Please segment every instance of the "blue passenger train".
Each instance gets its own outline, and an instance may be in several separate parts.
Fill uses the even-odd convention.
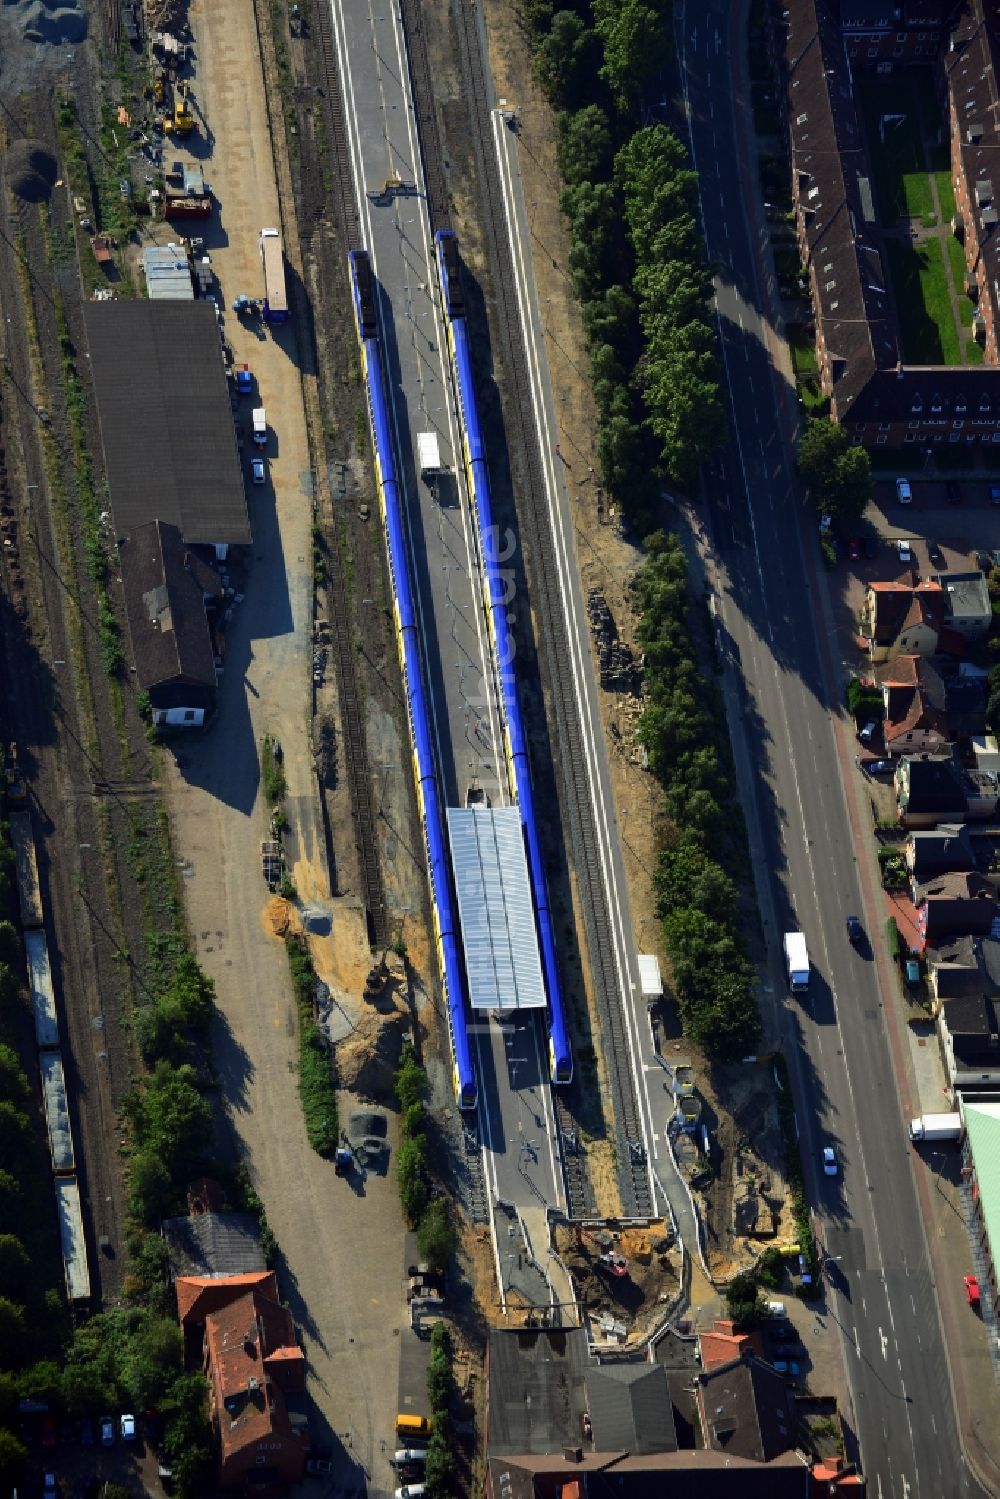
[[[506,612],[510,599],[498,529],[494,521],[484,442],[480,430],[457,241],[453,230],[443,229],[434,234],[439,283],[459,399],[464,461],[476,517],[484,583],[484,603],[499,674],[504,719],[507,763],[516,792],[526,845],[550,1015],[549,1036],[550,1077],[555,1084],[572,1082],[573,1064],[560,981],[554,934],[537,826],[530,770],[513,665],[514,649]]]
[[[368,254],[363,251],[350,251],[349,260],[357,328],[367,391],[375,457],[376,480],[390,566],[396,638],[408,707],[414,773],[428,859],[436,947],[447,999],[453,1052],[455,1097],[462,1110],[476,1108],[477,1089],[469,1042],[465,1008],[463,974],[444,827],[444,818],[432,738],[430,715],[421,664],[419,638],[403,521],[402,501],[395,463],[380,341],[374,278]]]

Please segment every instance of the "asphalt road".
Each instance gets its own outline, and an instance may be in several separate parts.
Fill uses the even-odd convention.
[[[726,692],[738,712],[736,747],[742,777],[753,798],[748,821],[770,951],[776,1023],[790,1060],[818,1235],[831,1259],[827,1304],[841,1331],[862,1467],[872,1495],[935,1499],[983,1493],[962,1460],[945,1350],[883,1010],[896,1000],[871,957],[855,952],[845,938],[845,914],[872,912],[875,950],[884,946],[870,868],[855,857],[855,829],[868,836],[844,773],[853,758],[849,727],[839,709],[846,675],[816,569],[815,541],[793,481],[788,441],[795,401],[777,368],[760,309],[767,306],[766,234],[749,157],[738,135],[734,99],[744,97],[745,7],[718,0],[695,6],[689,2],[677,10],[677,38],[709,257],[720,266],[717,302],[730,404],[731,440],[713,477],[710,526],[716,549],[717,601],[728,653]],[[808,999],[794,1005],[785,998],[780,934],[791,927],[804,930],[815,972]],[[836,1145],[841,1168],[836,1180],[823,1176],[818,1155],[827,1142]]]
[[[473,778],[486,790],[494,806],[509,802],[493,665],[481,602],[473,526],[460,465],[460,443],[415,125],[406,56],[397,12],[392,5],[372,9],[367,0],[337,0],[332,10],[344,89],[351,158],[364,238],[379,286],[388,384],[421,619],[426,676],[431,695],[444,797],[448,806],[461,806]],[[471,1027],[480,1081],[482,1134],[491,1196],[516,1204],[526,1222],[534,1249],[541,1248],[546,1208],[563,1205],[563,1189],[539,1025],[530,1023],[503,1030],[485,1014]],[[433,488],[419,478],[415,463],[417,432],[435,431],[448,476]],[[378,189],[395,174],[410,190],[380,197]]]

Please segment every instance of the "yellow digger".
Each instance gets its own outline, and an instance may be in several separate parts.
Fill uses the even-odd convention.
[[[188,135],[195,127],[196,123],[189,101],[189,85],[183,81],[175,90],[173,114],[164,121],[164,133],[181,136]]]

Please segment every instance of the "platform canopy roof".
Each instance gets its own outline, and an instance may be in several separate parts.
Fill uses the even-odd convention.
[[[517,807],[477,808],[448,808],[447,818],[462,934],[470,1002],[473,1010],[521,1010],[543,1008],[546,1002],[520,814]]]

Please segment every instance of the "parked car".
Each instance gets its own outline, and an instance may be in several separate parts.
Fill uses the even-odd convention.
[[[857,945],[861,943],[864,939],[864,929],[860,920],[857,916],[853,915],[846,916],[846,928],[849,939],[852,944]]]
[[[393,1467],[398,1467],[413,1464],[424,1464],[428,1458],[426,1449],[404,1448],[395,1451],[392,1461]]]
[[[395,1490],[394,1499],[421,1499],[425,1491],[425,1486],[421,1483],[411,1485],[405,1485]]]
[[[838,1165],[834,1147],[830,1146],[823,1147],[822,1156],[824,1174],[830,1177],[836,1177],[838,1173]]]
[[[867,721],[859,732],[858,737],[861,742],[867,744],[875,737],[879,724],[875,721]]]
[[[101,1445],[105,1447],[110,1447],[114,1445],[115,1441],[115,1425],[113,1419],[109,1416],[104,1416],[100,1418],[100,1433]]]
[[[54,1418],[50,1416],[46,1416],[43,1420],[41,1428],[41,1442],[43,1447],[50,1448],[55,1447],[57,1440],[57,1427]]]
[[[776,1356],[780,1358],[795,1358],[800,1354],[802,1345],[795,1340],[794,1342],[781,1342],[775,1345],[774,1351]]]
[[[134,1414],[122,1414],[120,1418],[120,1428],[123,1441],[130,1442],[136,1440],[136,1423]]]
[[[990,502],[995,505],[1000,505],[1000,486],[996,485],[991,485],[990,490]]]
[[[56,1476],[51,1473],[45,1473],[43,1480],[43,1499],[55,1499],[58,1494],[58,1488]]]
[[[861,560],[862,554],[862,543],[860,538],[856,536],[852,536],[848,541],[848,556],[851,561],[856,561]]]
[[[824,514],[820,516],[819,528],[821,535],[828,534],[832,527],[832,517],[828,514]]]
[[[867,774],[875,776],[885,774],[893,773],[895,769],[895,764],[894,760],[882,758],[883,759],[871,759],[862,763],[862,768]]]
[[[878,553],[879,538],[873,534],[869,534],[864,539],[864,553],[866,558],[870,560],[875,559]]]
[[[910,540],[901,538],[897,542],[899,562],[904,565],[910,565],[912,562],[912,552]]]
[[[81,1445],[88,1447],[94,1445],[95,1434],[93,1421],[89,1418],[85,1418],[80,1422],[79,1435],[79,1440]]]
[[[259,457],[253,457],[251,460],[251,474],[253,485],[263,485],[266,481],[266,467],[264,459]]]
[[[908,504],[912,502],[912,491],[909,481],[904,477],[896,478],[896,494],[898,503],[903,504]]]
[[[980,1301],[980,1290],[977,1277],[970,1274],[963,1277],[963,1285],[967,1300],[970,1305],[979,1305]]]
[[[928,538],[927,543],[928,555],[931,560],[939,564],[943,562],[943,556],[938,542],[934,539]]]

